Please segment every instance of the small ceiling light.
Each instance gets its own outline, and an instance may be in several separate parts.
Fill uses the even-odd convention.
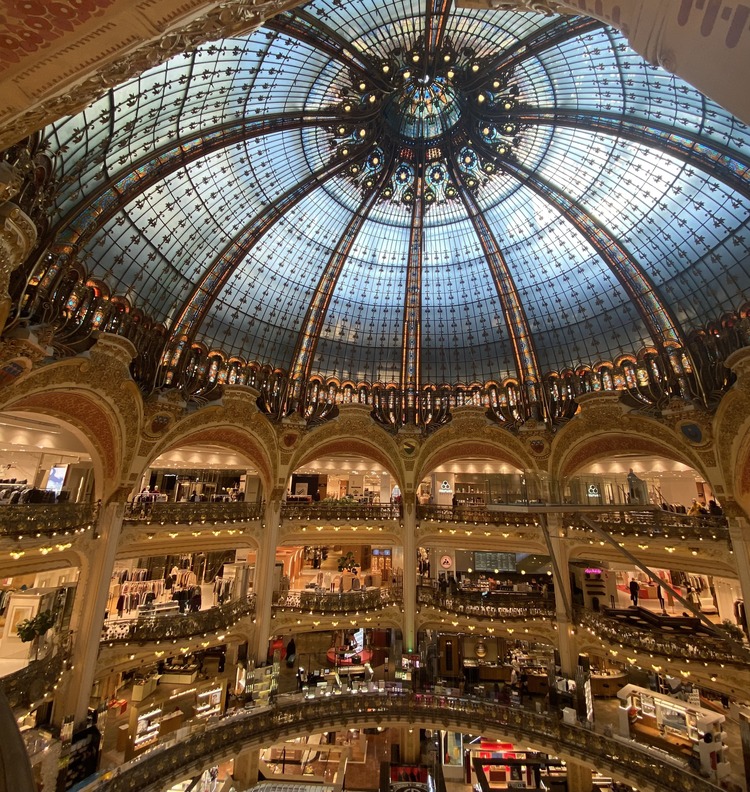
[[[472,72],[478,72],[480,67],[478,63],[473,63],[471,67]]]
[[[447,77],[452,80],[455,76],[455,72],[453,69],[449,69],[447,73]]]
[[[366,86],[367,87],[365,82],[360,82],[359,85],[359,90],[362,91],[366,90]]]
[[[411,77],[411,72],[408,70],[407,70],[403,72],[403,77],[406,81],[407,80]]]

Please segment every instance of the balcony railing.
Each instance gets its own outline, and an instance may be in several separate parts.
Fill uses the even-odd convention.
[[[729,535],[727,523],[724,517],[705,515],[691,516],[667,511],[654,507],[639,509],[627,509],[571,511],[563,516],[564,524],[577,530],[591,530],[583,518],[610,532],[628,536],[644,536],[678,540],[729,540]]]
[[[458,505],[454,507],[450,506],[420,505],[417,511],[418,517],[423,520],[429,520],[440,522],[503,525],[522,527],[533,527],[537,525],[538,519],[533,513],[495,510],[489,511],[484,505]],[[540,511],[543,507],[536,506]]]
[[[25,538],[63,536],[92,529],[96,522],[99,503],[19,504],[0,506],[0,537]]]
[[[401,604],[401,592],[394,589],[384,588],[376,588],[357,592],[335,593],[326,592],[322,593],[305,590],[287,592],[279,596],[274,607],[278,609],[327,614],[350,613],[381,609],[391,604]]]
[[[177,525],[190,524],[251,521],[261,519],[263,512],[263,504],[255,502],[169,502],[137,500],[127,504],[124,519],[128,521]]]
[[[484,594],[483,592],[441,592],[429,586],[419,586],[417,600],[419,604],[440,608],[454,613],[481,618],[555,618],[555,602],[553,593],[549,592],[545,595],[539,593],[511,592],[496,592]]]
[[[500,736],[569,759],[582,759],[593,764],[602,772],[644,789],[689,792],[718,792],[719,787],[693,773],[678,760],[664,754],[663,760],[647,747],[621,741],[582,727],[564,723],[556,717],[469,697],[451,697],[389,690],[385,693],[363,693],[305,700],[298,694],[279,696],[274,706],[228,716],[180,740],[160,745],[116,770],[109,772],[82,788],[82,792],[149,792],[166,788],[169,783],[188,776],[247,747],[258,747],[304,733],[310,734],[345,725],[362,727],[393,723],[437,725],[457,731]]]
[[[142,615],[139,619],[115,620],[105,622],[100,640],[105,643],[143,642],[171,639],[182,639],[232,627],[239,619],[255,612],[255,596],[250,597],[230,602],[220,606],[193,613],[162,615]]]
[[[284,519],[315,520],[358,520],[379,521],[400,519],[401,514],[400,505],[388,503],[368,504],[362,504],[345,500],[333,500],[307,503],[284,502],[281,513]]]
[[[32,661],[26,666],[17,671],[0,678],[0,687],[7,698],[11,707],[29,707],[36,702],[40,702],[49,691],[53,690],[62,672],[69,653],[69,641],[66,633],[58,643],[50,647],[50,651],[44,658]]]
[[[576,619],[579,625],[590,629],[597,635],[620,645],[669,658],[693,661],[750,666],[750,650],[730,640],[706,635],[670,633],[660,630],[656,626],[652,629],[640,629],[610,616],[582,609],[576,609]]]

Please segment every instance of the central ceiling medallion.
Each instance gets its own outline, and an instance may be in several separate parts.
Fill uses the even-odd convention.
[[[461,189],[477,190],[500,168],[503,159],[511,156],[519,141],[519,124],[512,118],[519,90],[511,83],[512,71],[497,66],[498,58],[478,59],[470,47],[456,53],[447,37],[443,48],[431,55],[425,54],[424,41],[421,36],[410,50],[394,49],[388,60],[381,63],[376,77],[352,73],[350,86],[344,93],[340,106],[342,120],[333,128],[333,142],[339,157],[350,159],[348,174],[365,193],[377,191],[381,199],[408,205],[419,199],[428,205],[457,198]]]

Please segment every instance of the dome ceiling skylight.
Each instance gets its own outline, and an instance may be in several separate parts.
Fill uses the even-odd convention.
[[[391,385],[411,395],[431,386],[515,382],[522,400],[545,400],[539,386],[547,372],[635,358],[644,349],[666,356],[678,377],[691,374],[691,358],[681,351],[691,331],[741,306],[750,290],[748,217],[750,139],[746,127],[690,86],[641,60],[618,33],[595,20],[454,7],[447,2],[315,0],[274,18],[245,38],[222,40],[177,57],[111,91],[93,106],[44,130],[58,179],[55,262],[76,262],[87,278],[165,326],[163,363],[175,377],[196,344],[227,362],[267,364],[303,384],[311,379]],[[75,312],[83,298],[72,293],[68,309]]]

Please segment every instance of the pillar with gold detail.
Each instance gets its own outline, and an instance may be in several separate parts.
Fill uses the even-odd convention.
[[[416,538],[417,524],[416,494],[412,488],[405,490],[403,497],[403,555],[404,559],[403,568],[403,644],[404,652],[416,652],[415,620],[416,616],[417,578],[417,543]]]
[[[90,540],[91,546],[82,569],[77,588],[71,627],[73,642],[69,669],[74,672],[64,674],[55,699],[53,717],[57,725],[72,715],[75,727],[85,725],[98,658],[103,621],[107,606],[110,580],[117,550],[124,515],[125,503],[111,502],[101,508],[94,536]]]
[[[257,551],[253,589],[256,599],[256,627],[250,653],[257,663],[264,663],[267,657],[268,643],[271,633],[271,621],[274,587],[275,560],[281,520],[281,506],[284,493],[282,488],[277,487],[271,493],[265,508],[262,529],[263,539]]]

